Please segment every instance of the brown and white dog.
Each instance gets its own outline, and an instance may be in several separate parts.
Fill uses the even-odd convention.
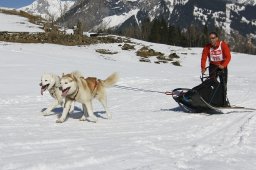
[[[96,77],[90,77],[86,78],[79,76],[82,75],[77,72],[72,72],[74,73],[67,74],[62,76],[61,81],[62,96],[66,97],[65,98],[65,102],[63,111],[62,116],[55,122],[60,123],[64,122],[66,118],[72,102],[75,101],[80,102],[83,106],[84,114],[79,120],[84,121],[89,117],[91,121],[97,122],[97,118],[93,113],[92,105],[92,101],[95,97],[102,104],[106,112],[108,119],[111,119],[112,116],[108,109],[107,104],[106,88],[114,86],[118,80],[118,76],[117,73],[114,73],[104,80],[97,79]]]
[[[62,106],[64,102],[64,98],[62,95],[62,91],[58,88],[60,88],[60,77],[54,74],[53,74],[46,73],[42,75],[40,84],[39,84],[41,87],[41,95],[43,95],[44,91],[48,90],[48,91],[50,94],[54,99],[53,103],[45,110],[41,113],[45,116],[49,115],[53,113],[52,110],[59,105]],[[74,102],[73,102],[71,107],[70,112],[73,112],[74,108]]]

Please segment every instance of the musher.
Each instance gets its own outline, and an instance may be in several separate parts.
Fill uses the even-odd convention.
[[[219,77],[220,82],[223,86],[224,92],[223,93],[224,98],[224,102],[223,106],[228,107],[230,106],[229,102],[227,98],[227,89],[228,71],[227,67],[231,59],[231,55],[229,47],[224,41],[220,41],[217,33],[215,32],[211,32],[210,34],[209,32],[209,37],[210,43],[209,43],[205,45],[202,53],[201,62],[201,73],[204,74],[206,70],[206,61],[208,57],[209,63],[209,74],[210,78],[214,78],[216,79]]]

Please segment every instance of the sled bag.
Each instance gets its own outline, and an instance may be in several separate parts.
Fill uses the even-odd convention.
[[[192,89],[193,90],[197,91],[202,98],[209,104],[216,107],[220,107],[224,106],[225,102],[224,97],[224,88],[222,84],[220,83],[215,79],[208,79],[201,84],[197,86]]]

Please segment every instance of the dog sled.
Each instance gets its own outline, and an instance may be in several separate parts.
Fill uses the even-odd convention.
[[[238,112],[251,112],[256,110],[256,109],[237,106],[231,106],[227,97],[226,92],[226,86],[224,82],[212,77],[211,79],[209,75],[202,74],[200,78],[202,82],[201,84],[191,89],[187,88],[177,88],[171,91],[165,91],[167,92],[152,90],[148,90],[139,88],[120,85],[115,85],[114,87],[126,90],[138,91],[143,92],[158,93],[167,95],[171,95],[175,101],[179,104],[180,108],[185,112],[194,113],[219,114]],[[223,76],[223,72],[221,71],[217,73],[220,76]]]
[[[227,113],[236,112],[240,110],[247,111],[251,111],[256,109],[234,106],[230,106],[230,104],[227,97],[226,96],[225,83],[215,78],[212,78],[208,75],[206,75],[202,74],[201,79],[202,83],[199,85],[191,89],[185,88],[180,88],[174,89],[171,93],[172,96],[174,100],[178,103],[180,107],[184,112],[195,113],[219,114]],[[222,77],[222,72],[215,73]]]

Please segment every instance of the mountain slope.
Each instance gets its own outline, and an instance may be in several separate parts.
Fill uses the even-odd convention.
[[[73,0],[66,1],[60,0],[37,0],[30,5],[21,9],[34,14],[39,14],[46,18],[56,19],[59,18],[58,22],[71,28],[79,22],[83,23],[83,27],[85,31],[94,30],[106,30],[108,29],[117,30],[121,32],[130,28],[128,27],[140,29],[143,22],[148,19],[151,21],[155,19],[164,19],[168,25],[174,25],[182,28],[186,28],[192,25],[202,26],[207,25],[210,29],[214,27],[220,27],[224,29],[228,37],[233,33],[238,33],[245,37],[256,39],[256,19],[254,13],[256,9],[256,2],[253,0],[214,0],[210,1],[188,0],[106,0],[81,0],[77,1]],[[58,17],[63,16],[62,19]]]
[[[36,33],[40,32],[44,32],[44,31],[41,27],[41,26],[31,23],[28,18],[23,17],[16,15],[11,15],[3,13],[2,12],[0,8],[0,32],[7,32],[5,31],[12,32],[32,32]]]
[[[36,0],[30,5],[21,8],[19,9],[35,15],[39,15],[44,18],[47,19],[55,20],[65,13],[66,12],[73,6],[76,1],[77,0],[67,0],[69,1],[63,0]]]
[[[186,28],[192,25],[196,25],[200,27],[207,25],[210,29],[214,27],[219,27],[223,28],[228,36],[235,32],[237,32],[245,37],[249,36],[255,39],[256,35],[256,18],[254,14],[256,10],[255,1],[246,1],[214,0],[210,1],[188,0],[179,1],[171,0],[156,0],[134,1],[112,0],[80,0],[82,1],[64,15],[58,22],[70,26],[76,25],[78,21],[83,23],[85,30],[97,30],[112,29],[117,30],[128,29],[130,25],[132,28],[136,27],[140,29],[143,22],[149,18],[151,21],[155,19],[164,19],[168,25],[173,25],[178,26],[181,28]]]

